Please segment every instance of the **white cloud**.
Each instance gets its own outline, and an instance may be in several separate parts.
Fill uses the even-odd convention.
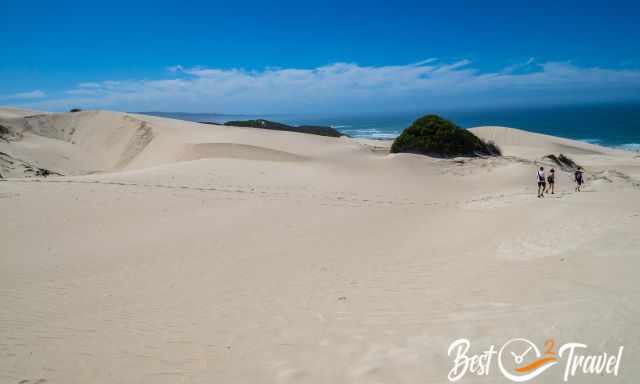
[[[91,82],[85,82],[77,84],[80,89],[81,88],[91,89],[100,88],[101,85],[99,83]]]
[[[174,73],[179,72],[183,70],[183,67],[180,65],[177,65],[173,66],[167,67],[167,70],[172,73]]]
[[[534,63],[535,59],[536,58],[530,57],[527,61],[515,64],[504,68],[501,72],[503,74],[510,74],[516,72],[517,70],[521,70],[529,68],[531,68]]]
[[[17,93],[16,94],[8,95],[4,96],[4,98],[11,99],[35,99],[42,98],[46,96],[46,93],[40,90],[33,90],[33,91]]]
[[[71,89],[61,92],[63,96],[33,103],[29,107],[52,110],[65,110],[72,107],[113,109],[133,111],[155,110],[176,111],[198,111],[232,113],[267,113],[280,112],[303,113],[340,113],[460,107],[496,106],[522,104],[547,104],[569,102],[640,99],[640,70],[610,69],[594,67],[580,67],[567,62],[538,63],[532,58],[524,62],[493,72],[481,72],[468,60],[447,63],[432,59],[404,65],[376,66],[362,66],[351,63],[337,63],[310,69],[288,68],[268,68],[260,71],[252,70],[173,66],[167,70],[176,76],[172,79],[107,81],[96,83],[82,83]]]

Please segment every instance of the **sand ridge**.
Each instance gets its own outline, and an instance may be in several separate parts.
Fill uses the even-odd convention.
[[[156,117],[105,111],[53,114],[1,109],[0,123],[16,134],[0,143],[0,149],[15,166],[11,172],[1,160],[0,209],[3,213],[0,264],[0,382],[88,382],[301,383],[444,383],[452,363],[445,353],[450,342],[463,336],[479,347],[523,336],[541,344],[551,335],[560,342],[581,341],[602,352],[626,347],[619,382],[635,382],[640,344],[636,324],[640,309],[636,275],[640,242],[640,161],[635,154],[507,128],[476,128],[472,132],[503,147],[504,158],[438,160],[416,155],[386,153],[389,143],[242,128],[213,126]],[[586,168],[587,183],[584,192],[574,193],[570,172],[558,171],[557,194],[536,199],[535,169],[554,166],[544,155],[564,153]],[[59,172],[64,176],[34,177],[16,164],[26,164]],[[495,368],[489,377],[464,382],[497,382],[503,379]],[[560,372],[548,372],[538,382],[558,383]],[[576,383],[603,382],[601,377],[583,376]]]

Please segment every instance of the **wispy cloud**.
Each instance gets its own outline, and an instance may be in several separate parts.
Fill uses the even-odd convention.
[[[40,90],[33,90],[33,91],[17,93],[15,94],[6,95],[2,96],[2,98],[7,99],[21,99],[25,100],[30,99],[37,99],[42,98],[46,96],[46,93]]]
[[[444,62],[434,59],[404,65],[366,66],[350,63],[337,63],[310,69],[288,68],[269,68],[257,71],[253,70],[173,66],[166,69],[174,78],[154,80],[117,80],[79,84],[45,100],[29,103],[29,107],[52,110],[62,110],[74,107],[128,110],[206,111],[232,113],[259,113],[282,112],[304,113],[317,112],[355,112],[456,107],[468,107],[615,100],[640,99],[640,70],[581,67],[568,62],[551,62],[539,63],[531,59],[493,72],[481,72],[468,60]]]
[[[524,62],[517,63],[513,65],[505,67],[501,72],[503,74],[510,74],[514,73],[519,70],[527,69],[528,68],[530,69],[535,68],[534,63],[535,59],[532,57],[530,58]]]
[[[172,73],[175,73],[183,70],[183,67],[180,65],[177,65],[173,66],[167,67],[167,70]]]

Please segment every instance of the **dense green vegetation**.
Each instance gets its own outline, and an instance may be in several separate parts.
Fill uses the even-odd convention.
[[[478,156],[500,156],[500,150],[495,144],[484,142],[468,130],[459,127],[451,122],[436,115],[428,115],[418,119],[409,127],[404,130],[394,141],[391,148],[391,153],[398,153],[403,152],[421,154],[437,157]]]
[[[276,130],[297,132],[333,137],[345,136],[334,128],[325,126],[291,126],[284,124],[261,119],[256,120],[234,121],[226,122],[224,125],[230,126],[247,127],[267,129]]]

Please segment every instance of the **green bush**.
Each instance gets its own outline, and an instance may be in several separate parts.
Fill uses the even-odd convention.
[[[459,127],[451,122],[436,115],[428,115],[418,119],[409,127],[404,130],[394,141],[391,148],[391,153],[411,153],[422,154],[437,157],[478,156],[500,156],[500,149],[493,143],[486,143],[469,131]]]

